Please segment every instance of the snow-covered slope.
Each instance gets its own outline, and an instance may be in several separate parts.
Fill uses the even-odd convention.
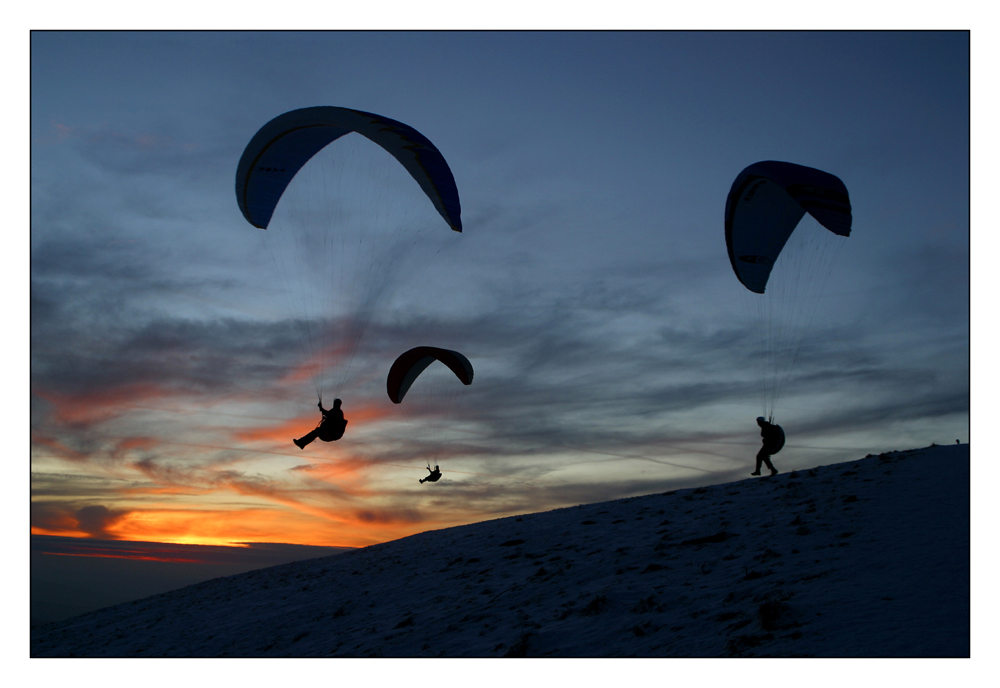
[[[606,502],[434,531],[346,553],[212,580],[42,627],[32,634],[32,656],[622,656],[833,656],[837,657],[968,656],[970,652],[969,447],[956,445],[905,451],[766,478]]]

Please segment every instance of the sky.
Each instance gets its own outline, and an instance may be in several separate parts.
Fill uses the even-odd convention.
[[[722,224],[726,195],[741,169],[760,160],[790,161],[836,174],[850,190],[854,230],[839,249],[811,321],[801,324],[802,349],[777,416],[788,442],[774,461],[781,471],[835,463],[891,450],[970,440],[970,43],[965,32],[657,32],[32,33],[30,48],[31,159],[30,318],[31,533],[38,536],[218,546],[244,542],[355,548],[437,528],[744,477],[759,446],[757,354],[740,287],[727,258]],[[233,180],[242,149],[261,126],[284,111],[329,104],[373,112],[407,123],[432,140],[450,164],[461,197],[464,232],[452,234],[434,214],[372,314],[339,393],[350,425],[341,442],[293,446],[318,420],[315,389],[299,374],[315,350],[338,351],[337,337],[299,334],[309,318],[351,317],[352,302],[336,286],[329,312],[312,315],[275,305],[287,295],[318,289],[312,274],[294,268],[275,278],[272,254],[237,208]],[[477,371],[469,388],[428,368],[427,381],[446,390],[441,397],[395,406],[385,397],[384,378],[395,355],[420,344],[464,352]],[[427,462],[441,462],[442,481],[420,485]]]

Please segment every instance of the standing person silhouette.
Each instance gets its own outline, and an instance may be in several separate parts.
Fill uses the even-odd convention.
[[[750,475],[757,476],[761,475],[760,471],[762,462],[769,468],[772,476],[779,472],[773,465],[770,459],[770,456],[779,452],[784,445],[785,437],[783,429],[778,425],[769,422],[762,416],[756,419],[757,424],[761,428],[762,446],[756,457],[756,466],[755,471]]]

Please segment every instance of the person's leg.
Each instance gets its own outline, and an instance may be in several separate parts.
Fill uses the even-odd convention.
[[[765,456],[764,461],[769,469],[772,476],[778,473],[778,471],[773,465],[770,459],[770,456]]]
[[[312,431],[303,437],[294,441],[295,444],[301,448],[303,448],[307,445],[316,440],[319,435],[319,429],[317,428]]]

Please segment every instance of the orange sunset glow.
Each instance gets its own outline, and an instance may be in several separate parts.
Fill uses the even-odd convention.
[[[316,443],[302,452],[289,440],[312,429],[320,414],[311,412],[300,417],[248,427],[220,428],[205,427],[202,441],[176,441],[172,436],[112,436],[96,453],[35,433],[36,454],[36,465],[63,476],[55,483],[37,476],[32,534],[40,535],[196,545],[229,545],[235,542],[268,542],[337,547],[363,546],[466,520],[461,508],[442,519],[419,507],[427,495],[418,491],[417,479],[423,475],[420,461],[395,462],[363,445]],[[52,428],[99,422],[129,410],[149,396],[149,387],[129,386],[101,396],[106,414],[58,414]],[[377,430],[394,419],[394,408],[387,404],[362,403],[347,407],[351,431],[361,437],[367,428]],[[51,489],[59,492],[104,484],[103,497],[68,500],[57,493],[44,497]],[[416,505],[400,508],[392,495],[404,486],[418,497]],[[75,407],[75,403],[60,398],[61,404]],[[163,422],[174,422],[175,416],[166,415]]]
[[[169,393],[155,385],[144,383],[133,383],[119,388],[75,394],[66,394],[34,387],[32,393],[45,400],[51,404],[55,420],[60,423],[73,424],[98,422],[125,412],[133,405],[140,405],[148,400],[168,398]]]
[[[290,499],[274,498],[270,507],[219,510],[199,509],[157,509],[125,511],[97,535],[102,539],[198,545],[215,545],[228,546],[234,543],[267,542],[343,547],[356,547],[399,538],[433,527],[442,527],[441,523],[421,521],[415,514],[391,509],[385,510],[361,508],[339,510],[312,506]],[[89,538],[95,535],[79,529],[79,522],[67,513],[63,518],[32,526],[31,534],[81,538]]]

